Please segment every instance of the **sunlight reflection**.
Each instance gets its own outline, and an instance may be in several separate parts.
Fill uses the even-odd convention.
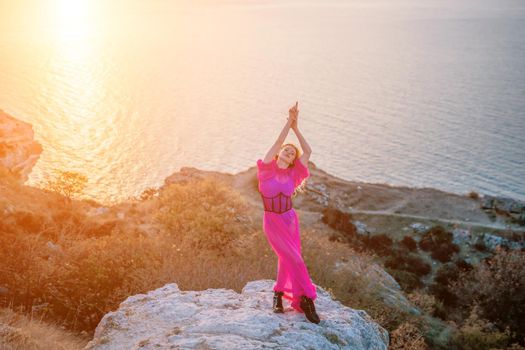
[[[53,26],[55,29],[58,39],[66,41],[85,39],[87,37],[92,34],[95,27],[95,19],[93,16],[93,1],[85,0],[54,0],[52,4],[54,11],[54,16]]]
[[[84,42],[74,42],[58,46],[51,60],[48,89],[51,90],[45,95],[57,97],[54,104],[62,122],[62,129],[72,131],[67,135],[62,135],[62,144],[66,143],[68,148],[81,151],[92,147],[89,135],[90,131],[90,126],[99,124],[93,119],[98,118],[98,108],[102,99],[104,81],[99,80],[105,75],[97,75],[95,72],[98,60],[96,48]]]

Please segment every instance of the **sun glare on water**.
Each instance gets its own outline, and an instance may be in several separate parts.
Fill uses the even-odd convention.
[[[51,4],[50,8],[53,9],[53,24],[57,38],[66,41],[84,39],[93,33],[94,26],[93,10],[92,5],[93,3],[88,0],[54,0]]]

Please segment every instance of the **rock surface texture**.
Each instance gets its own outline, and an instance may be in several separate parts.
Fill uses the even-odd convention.
[[[129,297],[120,306],[118,310],[105,315],[96,329],[94,337],[85,349],[253,349],[388,349],[389,335],[386,330],[373,321],[365,311],[351,309],[334,300],[328,292],[317,286],[316,309],[322,321],[317,325],[307,321],[304,314],[292,309],[284,298],[285,314],[276,314],[272,312],[273,280],[261,280],[247,283],[240,295],[231,289],[210,289],[202,291],[181,291],[175,283],[168,284],[154,291]]]
[[[41,145],[34,140],[34,133],[31,124],[15,119],[0,109],[0,165],[6,168],[12,173],[16,174],[19,179],[24,183],[28,178],[28,176],[39,157],[42,151]]]

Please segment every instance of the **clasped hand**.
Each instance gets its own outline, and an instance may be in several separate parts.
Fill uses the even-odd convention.
[[[298,105],[298,101],[296,101],[296,104],[289,109],[289,113],[288,122],[291,122],[290,127],[293,129],[297,128],[298,114],[299,114]]]

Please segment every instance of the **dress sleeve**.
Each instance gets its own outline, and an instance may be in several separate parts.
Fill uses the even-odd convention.
[[[272,177],[274,174],[274,159],[269,163],[264,163],[262,159],[258,159],[257,162],[257,177],[259,181],[265,180]]]
[[[294,165],[292,175],[293,173],[294,184],[294,188],[300,185],[304,179],[309,178],[310,174],[308,167],[306,166],[301,162],[299,158],[295,161]]]

